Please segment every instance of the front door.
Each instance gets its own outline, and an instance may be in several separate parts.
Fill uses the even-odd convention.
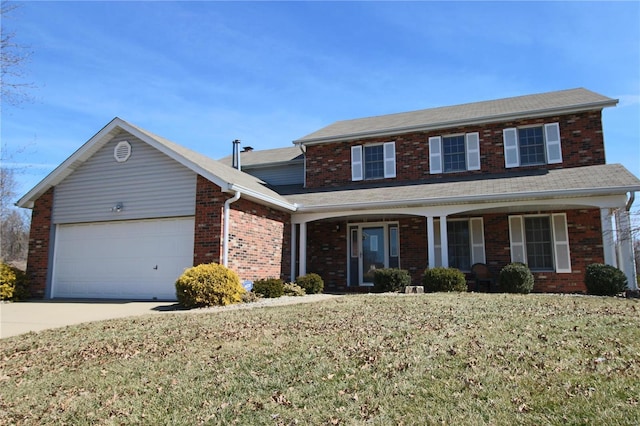
[[[384,223],[382,224],[372,224],[350,225],[349,228],[349,251],[350,255],[349,268],[349,286],[369,286],[373,285],[375,270],[383,268],[394,267],[399,267],[398,238],[398,224],[393,224]]]

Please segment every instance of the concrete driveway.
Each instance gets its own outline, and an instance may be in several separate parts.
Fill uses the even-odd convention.
[[[73,301],[46,300],[42,301],[7,303],[0,303],[0,338],[4,338],[30,332],[88,322],[149,314],[157,314],[169,311],[174,311],[177,306],[172,302],[94,301],[89,300]]]
[[[251,309],[264,307],[317,302],[343,296],[332,294],[312,294],[298,297],[288,296],[264,299],[251,303],[242,303],[221,307],[214,307],[185,310],[181,309],[176,302],[164,301],[143,302],[103,300],[48,300],[24,302],[6,303],[0,302],[0,338],[4,338],[30,332],[88,322],[143,315],[147,314],[196,313],[210,313],[238,309]]]

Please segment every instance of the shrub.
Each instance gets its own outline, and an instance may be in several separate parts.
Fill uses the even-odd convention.
[[[298,285],[290,282],[291,283],[285,283],[284,286],[284,294],[288,296],[303,296],[306,294],[305,290]]]
[[[240,282],[238,275],[233,271],[221,265],[214,263],[203,264],[187,269],[178,279],[175,284],[177,297],[180,304],[188,308],[217,305],[222,306],[240,302],[245,291]]]
[[[261,298],[261,296],[257,294],[252,291],[245,291],[245,292],[242,296],[242,303],[253,303],[259,301]]]
[[[303,289],[304,289],[307,294],[314,294],[321,293],[324,288],[324,282],[319,275],[314,273],[311,273],[304,276],[297,277],[295,283]]]
[[[374,292],[394,292],[403,291],[405,287],[411,285],[411,278],[407,270],[404,270],[396,268],[383,268],[375,270],[374,275]]]
[[[507,293],[514,293],[529,294],[533,289],[534,283],[534,279],[533,275],[527,266],[521,263],[511,263],[502,268],[499,274],[499,285],[502,290]]]
[[[628,281],[624,273],[620,270],[610,265],[595,263],[587,265],[586,269],[585,278],[585,283],[588,293],[593,295],[612,296],[622,292],[626,289]]]
[[[282,280],[277,278],[267,278],[254,281],[253,292],[254,292],[266,298],[277,298],[283,296],[284,292],[284,285]]]
[[[27,277],[25,273],[19,269],[4,263],[0,263],[0,300],[22,300],[29,297],[27,282]]]
[[[423,278],[423,283],[425,292],[450,292],[454,291],[461,292],[467,292],[466,276],[459,270],[454,268],[437,267],[425,270]]]

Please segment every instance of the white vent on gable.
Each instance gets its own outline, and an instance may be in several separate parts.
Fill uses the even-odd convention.
[[[127,141],[120,141],[114,149],[114,157],[117,162],[126,162],[131,155],[131,144]]]

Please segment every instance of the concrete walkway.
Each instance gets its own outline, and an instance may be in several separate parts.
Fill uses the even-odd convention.
[[[174,314],[209,313],[234,309],[250,309],[262,307],[314,302],[334,298],[339,296],[327,294],[316,294],[297,297],[287,296],[274,299],[262,299],[258,302],[232,305],[224,307],[216,307],[186,310],[181,310],[175,302],[141,302],[127,301],[83,300],[72,301],[66,300],[50,300],[8,303],[0,303],[0,339],[30,332],[89,322],[151,314]]]

